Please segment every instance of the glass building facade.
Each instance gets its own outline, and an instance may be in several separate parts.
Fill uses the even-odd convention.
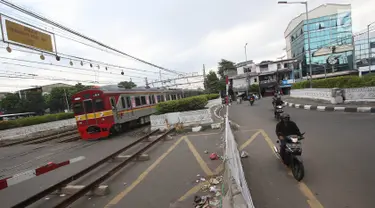
[[[306,20],[301,21],[291,32],[290,39],[289,39],[291,47],[290,46],[291,58],[297,59],[302,65],[302,76],[306,76],[309,71],[309,58],[310,60],[308,45],[308,36],[307,31],[310,31],[310,40],[311,52],[312,54],[319,49],[328,47],[352,44],[352,26],[351,11],[345,11],[334,14],[311,19],[307,22]],[[352,70],[353,68],[353,58],[352,51],[332,54],[337,59],[337,63],[333,66],[327,64],[327,60],[331,55],[327,55],[315,57],[311,57],[312,71],[312,75],[324,74],[325,72],[329,73],[341,71]]]
[[[375,31],[371,31],[371,30],[375,30],[373,29],[374,28],[370,29],[370,44],[369,45],[368,38],[368,34],[369,33],[365,32],[359,34],[354,37],[355,43],[355,51],[356,63],[358,68],[362,75],[368,73],[369,67],[370,64],[371,66],[371,72],[375,71]],[[371,57],[369,60],[369,51],[371,55],[370,57]],[[369,49],[370,46],[370,51]]]

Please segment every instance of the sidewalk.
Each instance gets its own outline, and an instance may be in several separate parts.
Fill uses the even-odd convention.
[[[375,103],[363,103],[365,102],[357,103],[352,103],[336,104],[332,104],[328,101],[318,100],[309,99],[305,98],[292,98],[288,96],[283,96],[283,99],[288,107],[297,108],[308,110],[329,111],[335,111],[354,112],[371,113],[375,113]]]

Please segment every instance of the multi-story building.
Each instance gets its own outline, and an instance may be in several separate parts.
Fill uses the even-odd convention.
[[[365,32],[358,34],[354,36],[355,46],[355,52],[356,62],[357,68],[359,72],[359,76],[369,73],[370,69],[373,74],[375,71],[375,31],[370,31],[370,33]],[[368,37],[370,34],[370,42],[368,38]],[[369,51],[371,55],[369,57]]]
[[[291,84],[301,77],[298,62],[294,59],[284,59],[286,60],[270,61],[263,61],[255,65],[252,61],[243,62],[236,64],[237,70],[237,75],[228,77],[231,80],[234,92],[242,93],[246,92],[248,85],[256,84],[259,85],[259,89],[263,95],[271,95],[275,89],[279,87],[283,90],[285,94],[288,94]]]
[[[307,76],[309,72],[309,60],[311,57],[312,75],[313,78],[327,74],[327,76],[335,76],[336,74],[351,73],[353,68],[353,51],[351,50],[338,53],[309,57],[308,31],[310,34],[310,41],[311,53],[314,54],[318,49],[327,48],[334,46],[339,46],[352,45],[352,29],[351,8],[351,4],[324,4],[310,11],[309,12],[309,22],[306,21],[306,12],[291,20],[284,33],[286,44],[287,57],[295,59],[301,63],[303,77]],[[327,62],[328,58],[335,60],[333,61]]]

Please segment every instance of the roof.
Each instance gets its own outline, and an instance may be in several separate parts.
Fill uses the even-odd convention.
[[[246,66],[248,64],[253,64],[254,63],[253,60],[247,60],[249,61],[240,62],[235,64],[235,67],[240,68],[238,67]]]
[[[308,10],[309,18],[309,19],[313,19],[324,16],[332,15],[337,13],[339,9],[348,10],[352,9],[351,8],[351,4],[342,4],[326,3],[328,4],[323,4],[309,11]],[[306,19],[306,13],[304,12],[290,21],[284,32],[284,37],[287,37],[294,28],[299,24]]]

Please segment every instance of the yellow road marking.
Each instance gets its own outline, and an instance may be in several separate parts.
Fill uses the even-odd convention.
[[[188,138],[189,137],[185,137],[185,139],[184,139],[188,146],[191,151],[199,164],[204,172],[205,172],[206,175],[211,176],[213,175],[213,173],[209,168],[208,166],[204,161],[194,146]]]
[[[299,188],[303,195],[307,198],[307,202],[311,208],[324,208],[322,204],[319,201],[308,187],[304,182],[299,182],[298,184]],[[273,147],[274,145],[272,141],[264,130],[261,130],[261,134],[262,134],[265,140],[268,144],[268,145],[276,157],[276,153],[274,151]],[[288,175],[292,175],[292,174],[289,168],[288,171]]]
[[[258,131],[250,137],[246,142],[241,145],[239,149],[240,151],[247,147],[249,144],[250,146],[251,141],[252,143],[253,141],[261,132],[262,131]]]
[[[240,129],[241,132],[246,132],[255,131],[259,131],[263,129],[251,129],[245,130],[247,129],[244,130]]]
[[[131,185],[121,192],[110,201],[105,207],[106,208],[110,207],[117,204],[120,200],[121,200],[130,192],[141,182],[142,182],[151,171],[160,164],[163,159],[171,152],[173,151],[180,142],[186,138],[185,136],[184,136],[179,139],[162,155],[150,166],[134,181]]]

